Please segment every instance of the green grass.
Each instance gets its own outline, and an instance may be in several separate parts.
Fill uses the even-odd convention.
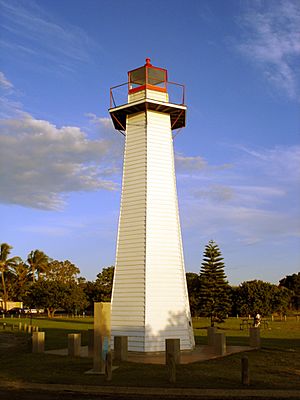
[[[88,337],[87,330],[93,328],[93,319],[89,317],[80,319],[78,318],[55,318],[51,319],[39,317],[37,318],[10,318],[0,319],[0,326],[2,322],[6,322],[9,326],[9,324],[13,324],[18,325],[19,321],[20,323],[29,325],[38,326],[40,331],[44,331],[46,338],[46,343],[45,349],[47,350],[58,349],[67,347],[67,338],[69,333],[81,333],[82,337],[82,345],[87,345],[88,341]]]
[[[30,339],[27,334],[0,330],[0,344],[6,341],[11,343],[13,338],[14,347],[0,347],[0,363],[6,367],[0,369],[0,379],[14,381],[18,380],[45,383],[59,383],[89,385],[107,385],[103,376],[85,375],[84,372],[92,368],[92,360],[87,358],[73,358],[43,354],[31,354],[30,349]],[[300,323],[294,318],[286,321],[270,322],[269,329],[261,330],[262,344],[262,349],[245,353],[249,359],[251,384],[249,388],[258,389],[300,389]],[[168,384],[166,367],[162,365],[151,365],[128,363],[123,363],[113,374],[113,380],[110,384],[118,386],[185,387],[210,388],[242,388],[240,381],[240,368],[242,353],[226,357],[177,367],[177,381],[175,385]],[[64,319],[60,318],[55,320],[41,319],[33,320],[32,324],[37,325],[46,332],[47,349],[67,347],[67,333],[82,333],[85,345],[88,329],[92,328],[92,320],[87,318],[83,319]],[[227,344],[248,345],[248,331],[239,329],[240,320],[232,318],[228,320],[223,324],[218,325],[219,330],[226,332]],[[206,328],[208,324],[208,320],[204,318],[194,322],[196,343],[206,344]],[[11,324],[11,319],[0,320]]]

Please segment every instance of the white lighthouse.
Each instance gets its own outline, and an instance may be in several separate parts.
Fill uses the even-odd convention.
[[[119,87],[111,88],[111,107],[109,111],[116,129],[125,134],[125,146],[122,189],[112,300],[111,321],[111,336],[128,336],[128,347],[130,351],[145,352],[164,351],[166,338],[180,338],[180,346],[182,350],[193,349],[194,341],[186,282],[176,187],[172,130],[185,127],[186,108],[183,97],[178,104],[169,101],[168,89],[171,84],[167,78],[167,70],[155,67],[146,58],[146,65],[128,72],[128,96],[126,104],[118,105],[114,103],[114,91]],[[180,89],[184,86],[176,84]]]

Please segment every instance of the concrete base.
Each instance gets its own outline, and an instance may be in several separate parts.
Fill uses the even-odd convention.
[[[219,355],[214,352],[212,346],[197,346],[194,350],[190,351],[181,351],[181,359],[180,364],[187,364],[199,361],[214,359],[232,354],[249,351],[253,350],[253,348],[246,346],[226,346],[226,355]],[[155,364],[165,365],[165,352],[150,353],[132,352],[128,351],[128,361],[136,363]],[[44,353],[64,356],[67,356],[68,350],[66,349],[59,349],[55,350],[48,350]],[[81,357],[88,357],[88,347],[84,345],[81,349]]]

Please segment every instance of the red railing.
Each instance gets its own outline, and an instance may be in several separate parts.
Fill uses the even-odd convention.
[[[128,103],[129,84],[127,82],[119,85],[114,86],[110,88],[110,108],[114,108]],[[167,92],[169,96],[169,103],[181,105],[185,105],[185,85],[173,82],[167,82]]]

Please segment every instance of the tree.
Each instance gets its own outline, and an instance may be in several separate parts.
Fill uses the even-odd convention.
[[[27,261],[31,268],[32,272],[32,279],[33,283],[35,280],[35,276],[37,273],[37,277],[39,280],[41,274],[46,272],[48,268],[48,265],[50,261],[49,257],[42,251],[38,250],[34,250],[36,251],[31,251],[29,255],[28,256]]]
[[[279,281],[279,285],[280,287],[284,287],[288,289],[292,292],[291,297],[291,303],[290,305],[292,309],[299,310],[300,308],[300,272],[296,273],[298,274],[295,273],[291,275],[288,275],[284,278]]]
[[[273,285],[272,290],[272,294],[271,305],[272,313],[276,312],[282,315],[286,314],[290,304],[292,296],[292,291],[291,291],[285,287],[281,287],[279,286]]]
[[[24,299],[26,295],[30,285],[32,279],[31,272],[29,265],[21,261],[21,262],[17,263],[11,267],[10,272],[11,270],[11,278],[10,282],[12,295],[12,300],[16,301],[20,301]]]
[[[101,301],[108,302],[111,300],[113,281],[114,273],[114,266],[110,266],[110,267],[103,268],[101,273],[97,274],[97,278],[95,282],[96,284],[96,288],[99,293],[99,297],[101,298],[97,301]]]
[[[199,279],[199,275],[195,273],[188,272],[186,275],[187,286],[189,299],[190,308],[191,314],[192,316],[196,316],[198,314],[199,300],[199,283],[200,285]]]
[[[97,279],[94,281],[80,281],[79,284],[83,289],[88,299],[89,303],[89,309],[93,311],[94,302],[109,302],[111,299],[113,282],[114,272],[114,265],[109,267],[103,268],[102,272],[97,275]]]
[[[8,258],[8,257],[11,251],[12,247],[6,243],[2,243],[0,247],[0,266],[1,278],[3,294],[4,309],[6,310],[7,308],[8,295],[7,294],[5,276],[10,270],[14,266],[21,261],[20,257],[14,256],[16,257]]]
[[[48,265],[47,271],[46,271],[45,275],[45,279],[53,281],[59,281],[65,283],[71,283],[76,282],[77,278],[77,276],[80,272],[79,268],[77,267],[72,263],[68,260],[63,261],[53,260]]]
[[[230,298],[229,296],[230,288],[225,276],[223,258],[220,250],[217,244],[211,240],[205,248],[202,265],[200,273],[199,304],[200,313],[210,317],[212,327],[217,322],[224,322],[231,307]]]
[[[74,312],[84,310],[88,304],[88,303],[82,287],[77,282],[77,275],[81,272],[75,265],[68,260],[62,261],[54,260],[48,263],[47,262],[47,267],[44,271],[43,276],[33,283],[29,289],[26,301],[31,307],[38,307],[47,309],[48,317],[53,317],[57,309],[61,308],[69,312]]]
[[[276,312],[284,313],[286,311],[289,301],[290,293],[287,289],[279,288],[275,285],[270,283],[258,280],[242,282],[237,290],[236,302],[236,306],[239,314],[244,315],[252,315],[253,317],[258,313],[263,315],[267,315]]]

